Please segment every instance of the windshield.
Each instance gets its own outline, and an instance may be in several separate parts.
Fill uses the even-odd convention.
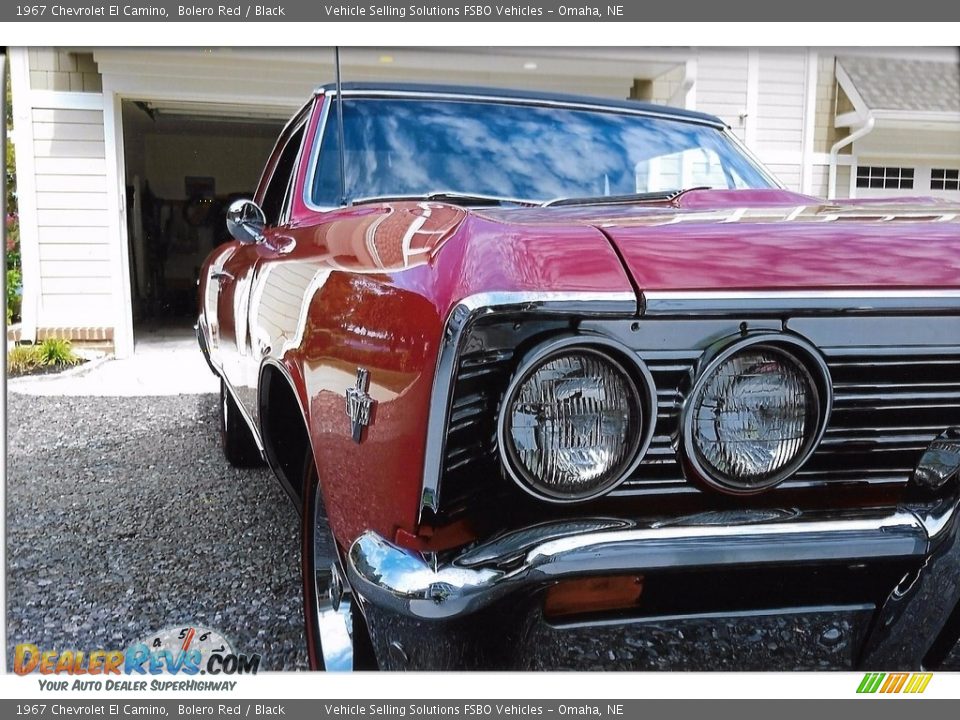
[[[382,196],[419,196],[443,192],[543,201],[559,198],[600,197],[678,190],[691,187],[734,188],[772,188],[770,180],[720,129],[692,122],[616,112],[475,101],[405,99],[347,98],[343,109],[347,201]],[[312,185],[312,202],[319,207],[340,205],[340,167],[337,112],[334,105],[328,115]]]

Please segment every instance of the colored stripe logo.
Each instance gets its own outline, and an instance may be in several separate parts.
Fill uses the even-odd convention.
[[[916,694],[924,692],[934,673],[878,673],[866,673],[856,691],[859,694],[872,694],[876,693],[891,694],[895,693]]]

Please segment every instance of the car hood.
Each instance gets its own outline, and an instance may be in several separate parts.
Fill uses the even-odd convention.
[[[673,201],[655,204],[601,205],[487,211],[488,218],[518,224],[587,224],[603,232],[614,246],[639,290],[784,290],[896,288],[960,288],[960,204],[921,198],[828,202],[783,191],[691,191]]]

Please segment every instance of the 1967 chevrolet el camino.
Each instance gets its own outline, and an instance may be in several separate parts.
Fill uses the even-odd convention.
[[[960,635],[960,512],[960,207],[932,200],[828,202],[786,191],[743,149],[722,122],[708,115],[627,101],[439,87],[352,84],[320,88],[283,131],[252,200],[234,203],[227,220],[233,240],[214,250],[203,268],[199,292],[198,342],[222,384],[222,444],[227,460],[240,466],[267,461],[300,511],[306,631],[311,663],[315,668],[514,669],[578,668],[699,669],[937,668]]]

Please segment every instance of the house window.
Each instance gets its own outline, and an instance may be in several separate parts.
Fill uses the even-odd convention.
[[[936,190],[956,191],[960,189],[960,169],[953,169],[935,168],[931,170],[931,179],[930,190]]]
[[[914,168],[874,166],[858,166],[856,184],[857,188],[884,189],[913,189],[914,183]]]

